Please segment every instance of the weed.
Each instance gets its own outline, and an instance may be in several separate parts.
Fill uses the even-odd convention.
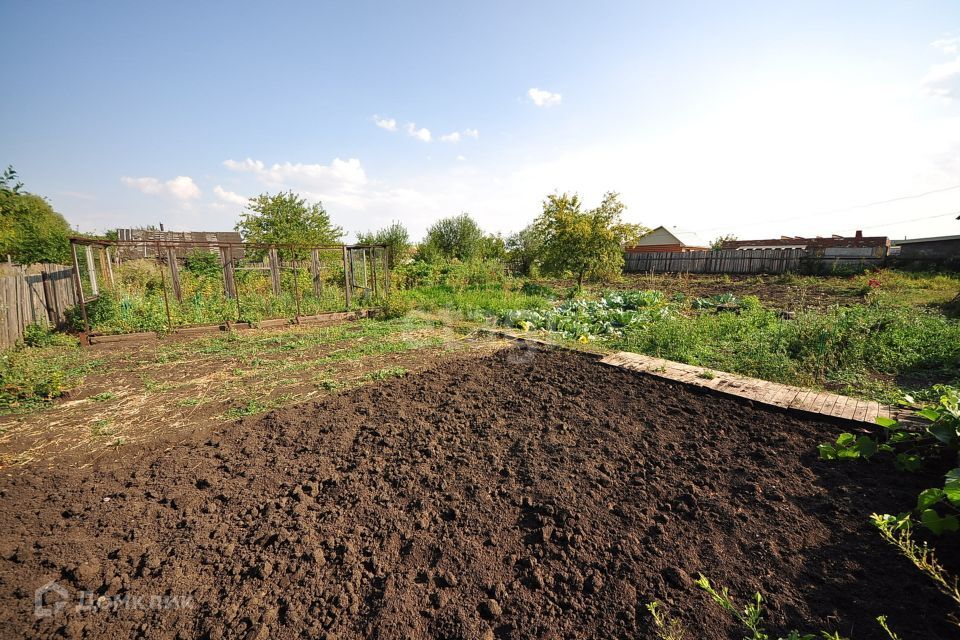
[[[876,526],[884,540],[896,547],[900,552],[906,558],[935,584],[938,590],[952,601],[960,610],[960,585],[957,578],[949,575],[942,565],[938,562],[926,543],[918,544],[912,538],[912,524],[909,519],[888,515],[871,514],[871,521]],[[877,620],[892,638],[897,638],[887,627],[885,618]],[[960,617],[955,613],[949,617],[956,625],[960,627]]]
[[[403,377],[408,374],[408,370],[402,367],[393,367],[381,369],[368,373],[363,376],[363,380],[371,380],[380,381],[396,377]]]
[[[90,400],[97,402],[103,402],[111,400],[117,396],[112,392],[104,392],[90,396]]]
[[[109,419],[99,419],[94,421],[90,428],[91,436],[97,438],[109,436],[113,434],[113,430],[110,428],[111,420]]]
[[[185,407],[195,407],[201,403],[201,398],[189,398],[178,401],[178,406]]]
[[[733,616],[733,618],[750,633],[744,640],[770,640],[770,636],[764,628],[763,613],[763,598],[759,592],[755,593],[751,602],[745,605],[741,611],[735,604],[725,586],[718,591],[713,587],[705,575],[700,574],[695,584],[708,593],[713,601]],[[779,637],[778,640],[813,640],[818,636],[827,640],[845,640],[836,632],[821,631],[817,634],[809,634],[793,630],[785,637]]]
[[[920,468],[925,458],[940,458],[945,449],[955,460],[960,449],[960,390],[944,385],[938,385],[925,395],[929,400],[927,405],[914,411],[915,415],[927,420],[929,424],[920,429],[905,425],[891,418],[879,417],[875,420],[884,430],[879,439],[866,435],[855,436],[850,433],[842,433],[834,443],[819,444],[820,457],[829,460],[869,458],[879,453],[895,454],[894,460],[897,467],[905,471],[915,471]],[[923,525],[935,534],[960,530],[960,466],[946,473],[943,488],[937,487],[928,488],[919,494],[915,511]],[[915,399],[908,397],[906,402],[913,403]],[[909,520],[909,515],[900,519]]]
[[[255,399],[250,399],[244,405],[232,407],[224,414],[226,418],[232,419],[236,419],[265,412],[271,409],[271,405],[263,403]]]
[[[705,370],[697,374],[697,377],[703,379],[707,380],[711,380],[716,378],[716,374],[712,371],[708,370]]]
[[[659,640],[685,640],[686,631],[678,620],[663,613],[659,610],[660,604],[657,600],[647,604],[646,607],[652,617],[656,633]]]

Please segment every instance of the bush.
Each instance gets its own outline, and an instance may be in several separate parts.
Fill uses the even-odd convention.
[[[385,319],[391,319],[403,317],[412,310],[413,306],[411,301],[394,292],[383,301],[380,311],[377,315],[378,318]]]
[[[185,270],[197,276],[220,279],[222,276],[222,266],[218,254],[204,249],[196,249],[186,256],[184,266]]]
[[[44,327],[37,324],[26,325],[22,341],[23,345],[28,347],[69,346],[76,346],[79,344],[77,339],[72,336],[52,331],[50,328]]]

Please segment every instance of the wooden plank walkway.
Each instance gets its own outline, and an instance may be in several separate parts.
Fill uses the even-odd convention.
[[[629,352],[618,352],[599,360],[604,364],[620,367],[663,378],[703,387],[769,405],[860,422],[874,424],[877,417],[900,417],[896,409],[875,402],[819,391],[775,383]]]

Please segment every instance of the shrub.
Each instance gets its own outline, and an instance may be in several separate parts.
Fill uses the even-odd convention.
[[[394,293],[387,297],[383,302],[378,317],[384,319],[392,319],[401,317],[410,312],[413,306],[410,300],[404,298],[398,294]]]
[[[204,249],[195,249],[186,256],[184,266],[185,270],[197,276],[213,278],[219,279],[222,275],[222,266],[218,254]]]
[[[49,328],[41,326],[37,324],[26,325],[22,341],[23,345],[27,347],[70,346],[76,346],[79,344],[77,339],[72,336],[55,332]]]

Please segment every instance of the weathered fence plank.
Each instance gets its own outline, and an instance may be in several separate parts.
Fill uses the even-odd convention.
[[[26,327],[32,324],[61,326],[66,320],[66,310],[77,303],[72,281],[72,269],[68,266],[53,264],[39,264],[28,267],[17,265],[6,265],[0,268],[0,308],[3,314],[3,321],[0,325],[0,348],[12,347],[23,335]]]
[[[712,251],[673,252],[626,252],[624,270],[628,272],[678,273],[725,273],[736,274],[781,273],[800,269],[803,259],[808,258],[808,252],[801,249],[773,249],[745,251],[732,250]]]

